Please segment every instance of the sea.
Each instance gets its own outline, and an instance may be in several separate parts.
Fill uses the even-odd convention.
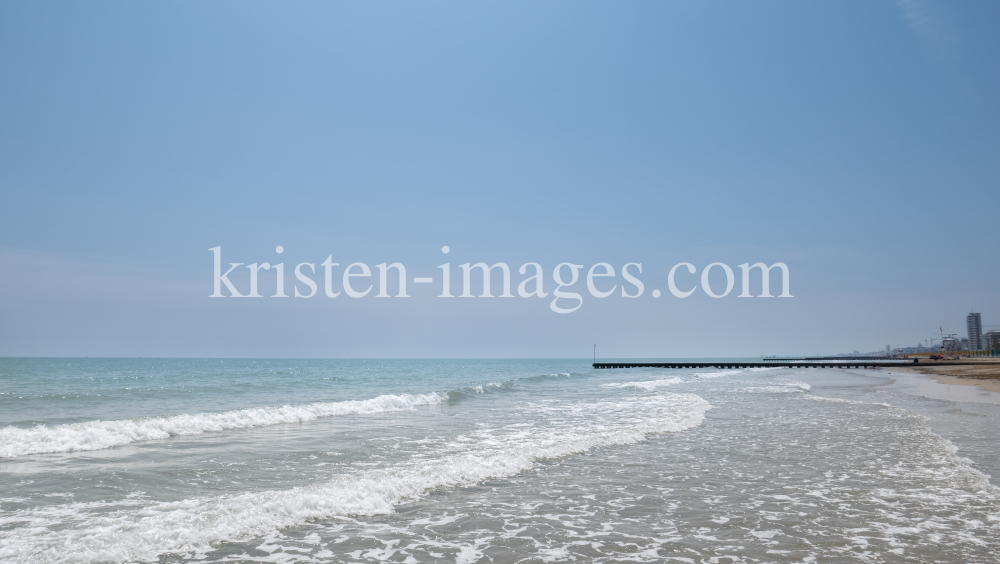
[[[453,562],[457,563],[614,562],[751,563],[776,562],[1000,562],[1000,395],[965,386],[944,386],[923,376],[883,370],[816,368],[594,370],[589,360],[377,360],[0,358],[0,563],[348,562]]]

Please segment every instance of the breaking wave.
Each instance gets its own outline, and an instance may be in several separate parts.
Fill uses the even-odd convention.
[[[370,399],[243,409],[216,413],[184,414],[169,416],[107,421],[96,421],[54,426],[41,425],[27,429],[10,426],[0,429],[0,459],[35,454],[60,453],[79,451],[91,451],[122,446],[137,442],[200,434],[208,432],[305,422],[335,416],[374,414],[415,409],[416,407],[441,404],[449,398],[444,393],[384,395]]]

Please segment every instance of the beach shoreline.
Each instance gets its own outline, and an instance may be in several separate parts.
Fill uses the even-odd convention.
[[[985,360],[979,363],[966,365],[942,365],[936,366],[932,363],[894,367],[890,371],[897,372],[918,373],[929,377],[942,384],[949,385],[955,385],[976,386],[984,390],[1000,393],[1000,361]]]

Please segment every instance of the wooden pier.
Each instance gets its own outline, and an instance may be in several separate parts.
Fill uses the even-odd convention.
[[[787,368],[865,368],[888,367],[912,365],[917,363],[916,359],[891,360],[884,359],[880,360],[854,360],[832,361],[827,360],[773,361],[741,362],[737,361],[729,362],[724,361],[712,362],[609,362],[593,363],[594,369],[652,368],[670,368],[674,369],[691,368],[715,368],[719,369],[764,368],[782,367]],[[951,364],[974,364],[962,362],[935,362],[934,365]]]

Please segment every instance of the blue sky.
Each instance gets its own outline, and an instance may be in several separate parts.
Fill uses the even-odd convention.
[[[597,342],[599,354],[618,357],[672,357],[828,353],[913,345],[943,330],[963,334],[966,312],[982,311],[984,325],[1000,324],[1000,254],[995,243],[1000,186],[1000,9],[996,2],[883,1],[816,2],[176,2],[2,3],[0,18],[0,355],[362,357],[583,357]],[[431,286],[410,286],[412,298],[210,299],[214,246],[223,246],[224,262],[284,262],[289,294],[295,263],[403,262],[411,277],[440,275],[436,265],[503,261],[515,271],[523,262],[540,262],[549,275],[557,263],[642,263],[645,294],[637,299],[589,297],[574,314],[555,315],[545,299],[439,299]],[[739,264],[760,262],[789,264],[793,299],[735,298],[712,299],[700,291],[682,301],[667,293],[666,274],[678,262]]]

